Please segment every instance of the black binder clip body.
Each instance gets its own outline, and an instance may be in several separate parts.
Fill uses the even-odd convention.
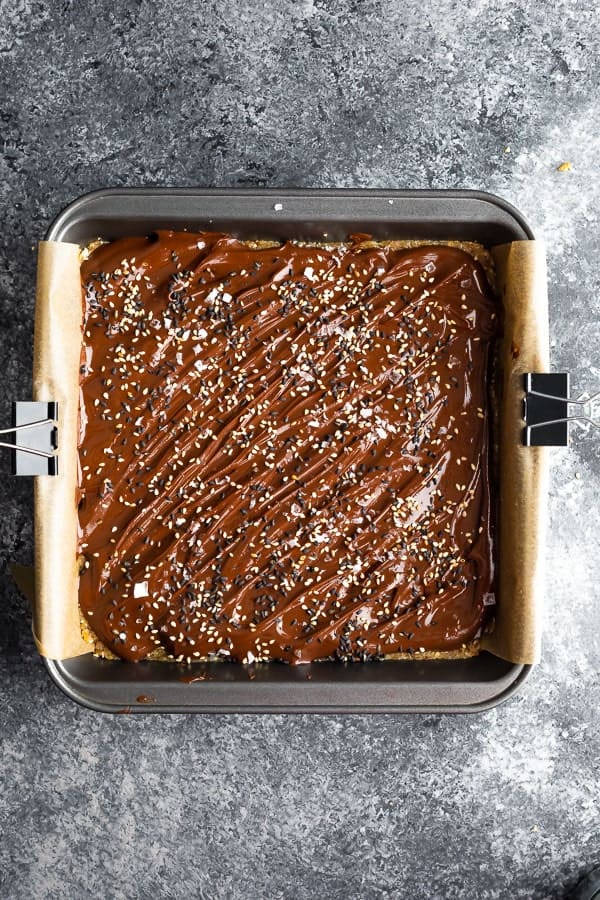
[[[525,427],[523,431],[523,441],[526,446],[568,446],[568,422],[575,422],[585,427],[600,428],[600,391],[590,395],[585,394],[576,399],[570,397],[570,382],[568,373],[527,373],[524,377],[524,386],[525,390],[524,411]]]
[[[13,402],[11,428],[0,429],[0,437],[8,436],[6,440],[0,440],[0,446],[11,449],[11,473],[18,476],[49,475],[58,475],[58,458],[56,454],[58,445],[57,430],[58,405],[54,402],[32,401],[34,402]]]

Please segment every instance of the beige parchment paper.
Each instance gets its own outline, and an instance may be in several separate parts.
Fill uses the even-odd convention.
[[[78,572],[76,555],[78,522],[76,505],[78,412],[82,314],[79,245],[62,242],[43,242],[39,244],[34,343],[33,399],[58,402],[58,476],[37,476],[34,489],[34,540],[35,596],[33,606],[33,633],[40,654],[53,659],[74,657],[91,651],[81,634],[78,600]]]
[[[546,262],[544,243],[537,241],[522,241],[492,248],[497,274],[497,287],[504,306],[504,333],[499,354],[502,373],[502,394],[500,402],[500,463],[498,575],[499,591],[493,632],[482,639],[482,647],[514,663],[536,663],[540,659],[544,584],[544,558],[548,472],[547,447],[525,447],[522,442],[523,416],[523,375],[527,372],[547,372],[549,367],[549,350]]]
[[[547,459],[544,449],[522,446],[523,372],[548,370],[548,336],[545,249],[539,241],[523,241],[492,248],[497,272],[497,284],[504,307],[504,335],[500,346],[501,394],[500,402],[499,569],[499,593],[493,632],[481,638],[481,647],[513,663],[534,663],[539,660],[543,590],[543,558],[547,485]],[[82,310],[78,245],[59,242],[42,242],[39,247],[34,350],[34,400],[56,400],[59,405],[59,476],[37,477],[35,489],[35,592],[33,600],[33,632],[40,654],[57,660],[89,653],[92,647],[82,637],[78,599],[76,486],[77,482],[77,440]]]

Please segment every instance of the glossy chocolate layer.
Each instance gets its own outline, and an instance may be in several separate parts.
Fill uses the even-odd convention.
[[[489,345],[497,331],[496,306],[481,266],[464,251],[440,245],[409,249],[304,246],[252,247],[222,234],[160,232],[148,238],[122,239],[96,249],[82,266],[85,318],[81,373],[80,490],[81,608],[96,635],[119,656],[136,661],[159,648],[180,660],[216,655],[240,661],[283,660],[293,663],[329,658],[364,660],[382,655],[458,649],[478,635],[494,600],[489,482],[487,388]]]

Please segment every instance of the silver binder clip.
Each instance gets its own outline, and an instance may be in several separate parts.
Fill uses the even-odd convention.
[[[568,373],[526,373],[525,378],[524,421],[523,441],[526,446],[568,446],[568,426],[571,421],[588,428],[600,429],[600,391],[590,394],[586,392],[577,398],[570,398],[570,381]]]
[[[0,446],[11,450],[11,466],[12,474],[19,476],[44,475],[58,475],[57,438],[58,405],[54,402],[32,401],[34,402],[14,402],[12,410],[12,424],[10,428],[0,429],[0,435],[12,436],[12,439],[0,440]]]

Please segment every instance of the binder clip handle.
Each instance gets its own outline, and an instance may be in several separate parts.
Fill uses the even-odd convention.
[[[527,373],[524,377],[525,396],[524,401],[524,413],[525,427],[523,431],[523,441],[526,446],[568,446],[568,426],[571,421],[587,429],[600,429],[600,390],[592,394],[586,392],[577,398],[570,397],[570,379],[568,373]]]
[[[11,452],[11,470],[13,475],[21,476],[44,475],[58,475],[58,430],[57,426],[58,410],[58,403],[41,401],[25,402],[17,401],[12,404],[12,422],[10,428],[0,429],[0,437],[5,439],[0,439],[0,447],[8,448]]]

